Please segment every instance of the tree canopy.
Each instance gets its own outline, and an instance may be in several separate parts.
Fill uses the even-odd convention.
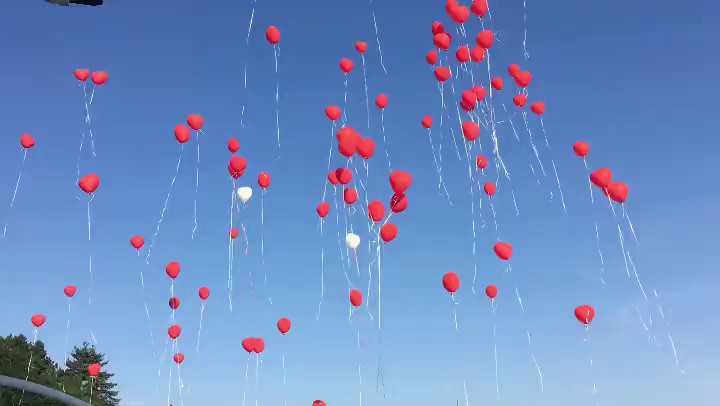
[[[48,356],[42,341],[31,342],[23,335],[14,336],[10,335],[6,337],[0,337],[0,375],[23,379],[55,389],[98,406],[119,406],[118,392],[114,389],[117,385],[109,380],[115,375],[105,370],[108,363],[105,359],[105,354],[98,352],[95,347],[86,342],[79,347],[74,347],[64,367],[61,367]],[[14,389],[0,388],[0,405],[22,404],[28,406],[61,406],[60,402],[51,401],[34,394],[22,392]],[[96,363],[102,365],[102,370],[98,376],[91,378],[88,372],[88,366]]]

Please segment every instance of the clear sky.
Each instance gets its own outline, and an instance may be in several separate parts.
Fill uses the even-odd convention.
[[[182,270],[174,288],[182,303],[175,316],[184,329],[180,341],[184,404],[241,405],[247,358],[239,342],[248,335],[266,338],[257,388],[251,364],[247,403],[309,405],[316,398],[334,405],[359,404],[357,330],[363,342],[363,404],[463,404],[465,381],[469,405],[496,403],[491,307],[481,290],[488,283],[498,284],[497,338],[500,404],[509,405],[591,405],[593,376],[601,404],[704,405],[720,403],[720,359],[716,311],[719,279],[710,257],[718,245],[716,206],[720,203],[711,158],[719,146],[709,114],[718,90],[710,22],[718,19],[718,6],[662,1],[647,2],[527,1],[527,61],[522,57],[523,1],[491,1],[492,25],[500,40],[492,50],[491,69],[507,81],[495,104],[501,149],[513,183],[501,179],[494,202],[499,229],[496,234],[486,198],[477,224],[477,295],[472,294],[473,263],[470,195],[465,157],[457,160],[448,125],[459,135],[451,90],[445,86],[450,118],[445,121],[442,170],[455,206],[437,193],[437,175],[421,117],[433,114],[438,148],[440,97],[424,56],[432,47],[430,24],[439,19],[455,33],[442,1],[374,2],[387,76],[381,69],[369,1],[257,1],[249,48],[245,44],[252,1],[144,0],[109,1],[100,8],[59,8],[37,0],[9,0],[2,5],[0,82],[3,123],[0,151],[0,219],[9,219],[7,235],[0,243],[0,334],[32,334],[30,315],[41,312],[49,318],[39,335],[56,361],[73,344],[96,337],[119,386],[124,405],[161,405],[167,398],[169,358],[162,359],[169,321],[167,261],[180,261]],[[379,92],[390,95],[383,121],[393,168],[413,174],[409,210],[393,218],[400,236],[383,250],[383,322],[380,334],[364,309],[348,323],[347,288],[338,253],[335,216],[328,217],[321,241],[315,209],[323,193],[330,126],[323,108],[344,103],[341,57],[353,57],[357,68],[349,75],[348,124],[378,143],[370,163],[369,198],[387,202],[390,196],[379,112],[371,102]],[[264,200],[264,228],[258,189],[244,212],[250,246],[247,259],[236,243],[233,313],[228,309],[227,288],[229,207],[228,138],[237,137],[250,166],[237,184],[256,186],[257,173],[268,170],[274,180]],[[148,267],[128,244],[131,235],[145,235],[147,246],[159,217],[180,150],[171,131],[191,112],[206,117],[201,152],[197,236],[192,240],[196,137],[185,146],[180,172]],[[92,204],[92,242],[87,242],[86,201],[76,186],[79,144],[85,127],[82,93],[71,73],[78,68],[109,71],[109,82],[97,90],[91,109],[96,158],[83,151],[79,162],[81,175],[95,171],[102,181]],[[544,122],[551,149],[547,150],[536,115],[527,116],[548,175],[538,184],[528,168],[535,163],[520,115],[512,115],[521,142],[512,133],[501,103],[514,113],[511,98],[517,89],[505,72],[511,62],[533,73],[529,99],[547,103]],[[570,147],[580,140],[590,143],[589,167],[608,167],[631,188],[626,205],[639,239],[636,245],[623,217],[614,218],[605,204],[590,205],[585,167]],[[276,159],[274,54],[263,33],[270,24],[282,30],[279,60],[281,159]],[[617,233],[618,219],[649,300],[643,298],[635,280],[627,277]],[[352,44],[360,39],[370,45],[366,58],[372,125],[367,129],[361,62]],[[15,206],[7,211],[22,159],[18,138],[31,133],[38,143],[28,154]],[[587,303],[596,308],[589,347],[583,343],[583,329],[573,316],[574,306]],[[454,329],[452,303],[440,282],[447,271],[458,272],[462,285],[456,296],[459,330]],[[501,276],[505,265],[492,255],[492,245],[499,238],[514,244],[513,274]],[[195,350],[200,310],[197,289],[206,284],[212,291],[205,310],[200,351]],[[686,376],[679,373],[653,290],[657,291]],[[320,320],[315,320],[320,293],[320,247],[325,246],[325,299]],[[65,340],[68,313],[62,288],[71,283],[79,288],[72,304],[69,344]],[[526,329],[532,332],[534,353],[543,375],[542,394],[527,344]],[[282,338],[274,326],[281,316],[293,319],[292,333]],[[562,211],[550,159],[556,163],[568,211]],[[594,222],[598,224],[607,285],[602,285]],[[387,399],[376,387],[380,353]],[[360,212],[353,217],[362,239],[369,238]],[[147,297],[155,346],[151,341],[142,297]],[[371,256],[361,248],[359,258],[364,275]],[[475,68],[476,80],[488,81],[485,64]],[[372,287],[369,310],[377,317],[376,289]],[[181,403],[173,369],[172,404]],[[482,29],[474,19],[465,28],[471,37]],[[484,128],[480,140],[489,156],[491,140]],[[514,281],[522,294],[525,317],[514,294]],[[650,339],[639,320],[638,310],[647,324],[657,341]],[[248,57],[248,87],[243,88],[243,68]],[[265,268],[260,257],[261,229],[264,234]],[[458,92],[471,82],[466,78],[456,84]],[[89,253],[93,261],[92,285],[88,268]],[[145,291],[141,288],[139,272],[145,271]],[[283,386],[282,354],[288,383]],[[257,291],[251,293],[249,270]]]

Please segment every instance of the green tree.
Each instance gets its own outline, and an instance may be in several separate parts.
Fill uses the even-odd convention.
[[[105,354],[97,352],[96,348],[85,341],[81,347],[75,346],[67,362],[63,378],[66,388],[73,387],[79,391],[75,393],[68,389],[67,393],[89,402],[92,396],[92,404],[100,406],[115,406],[119,405],[118,391],[113,389],[118,385],[109,381],[115,375],[107,372],[105,367],[108,363],[105,359]],[[91,378],[88,371],[88,365],[97,364],[103,366],[98,376]]]
[[[21,335],[16,336],[10,335],[6,337],[0,337],[0,375],[8,376],[31,381],[54,389],[61,390],[58,365],[49,358],[41,341],[34,343],[29,342],[25,336]],[[58,406],[62,403],[50,401],[40,396],[29,393],[23,394],[20,390],[0,388],[0,405],[19,405],[22,399],[22,405],[29,406]],[[28,372],[29,363],[30,367]]]

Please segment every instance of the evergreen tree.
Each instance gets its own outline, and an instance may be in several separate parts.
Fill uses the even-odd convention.
[[[21,335],[15,336],[10,335],[6,337],[0,337],[0,375],[8,376],[23,379],[55,389],[61,390],[58,377],[58,365],[49,358],[41,341],[34,343],[29,342],[25,336]],[[27,393],[14,389],[0,388],[0,405],[18,405],[22,401],[23,406],[59,406],[63,403],[50,401],[40,396],[31,393]],[[28,363],[30,367],[28,374]]]
[[[118,391],[113,389],[118,385],[109,381],[115,375],[107,372],[105,367],[108,363],[105,359],[105,354],[97,352],[96,348],[85,341],[82,347],[74,347],[74,348],[66,364],[64,380],[66,387],[69,385],[79,389],[78,393],[72,395],[88,402],[91,398],[93,405],[102,406],[115,406],[119,405]],[[95,377],[90,377],[88,370],[88,366],[93,364],[98,364],[102,366],[101,372]]]

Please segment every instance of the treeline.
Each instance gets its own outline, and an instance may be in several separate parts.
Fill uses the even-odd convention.
[[[105,359],[105,355],[96,351],[95,347],[86,342],[80,347],[74,347],[66,362],[62,367],[48,356],[42,341],[38,341],[34,344],[22,335],[15,336],[11,335],[6,337],[0,337],[0,375],[23,379],[61,391],[96,406],[114,406],[119,405],[118,391],[113,389],[118,385],[109,381],[115,375],[108,372],[106,367],[108,363]],[[48,400],[38,395],[22,392],[14,389],[0,388],[0,405],[51,406],[62,406],[62,403]],[[100,364],[102,369],[98,376],[91,379],[87,367],[92,364]]]

